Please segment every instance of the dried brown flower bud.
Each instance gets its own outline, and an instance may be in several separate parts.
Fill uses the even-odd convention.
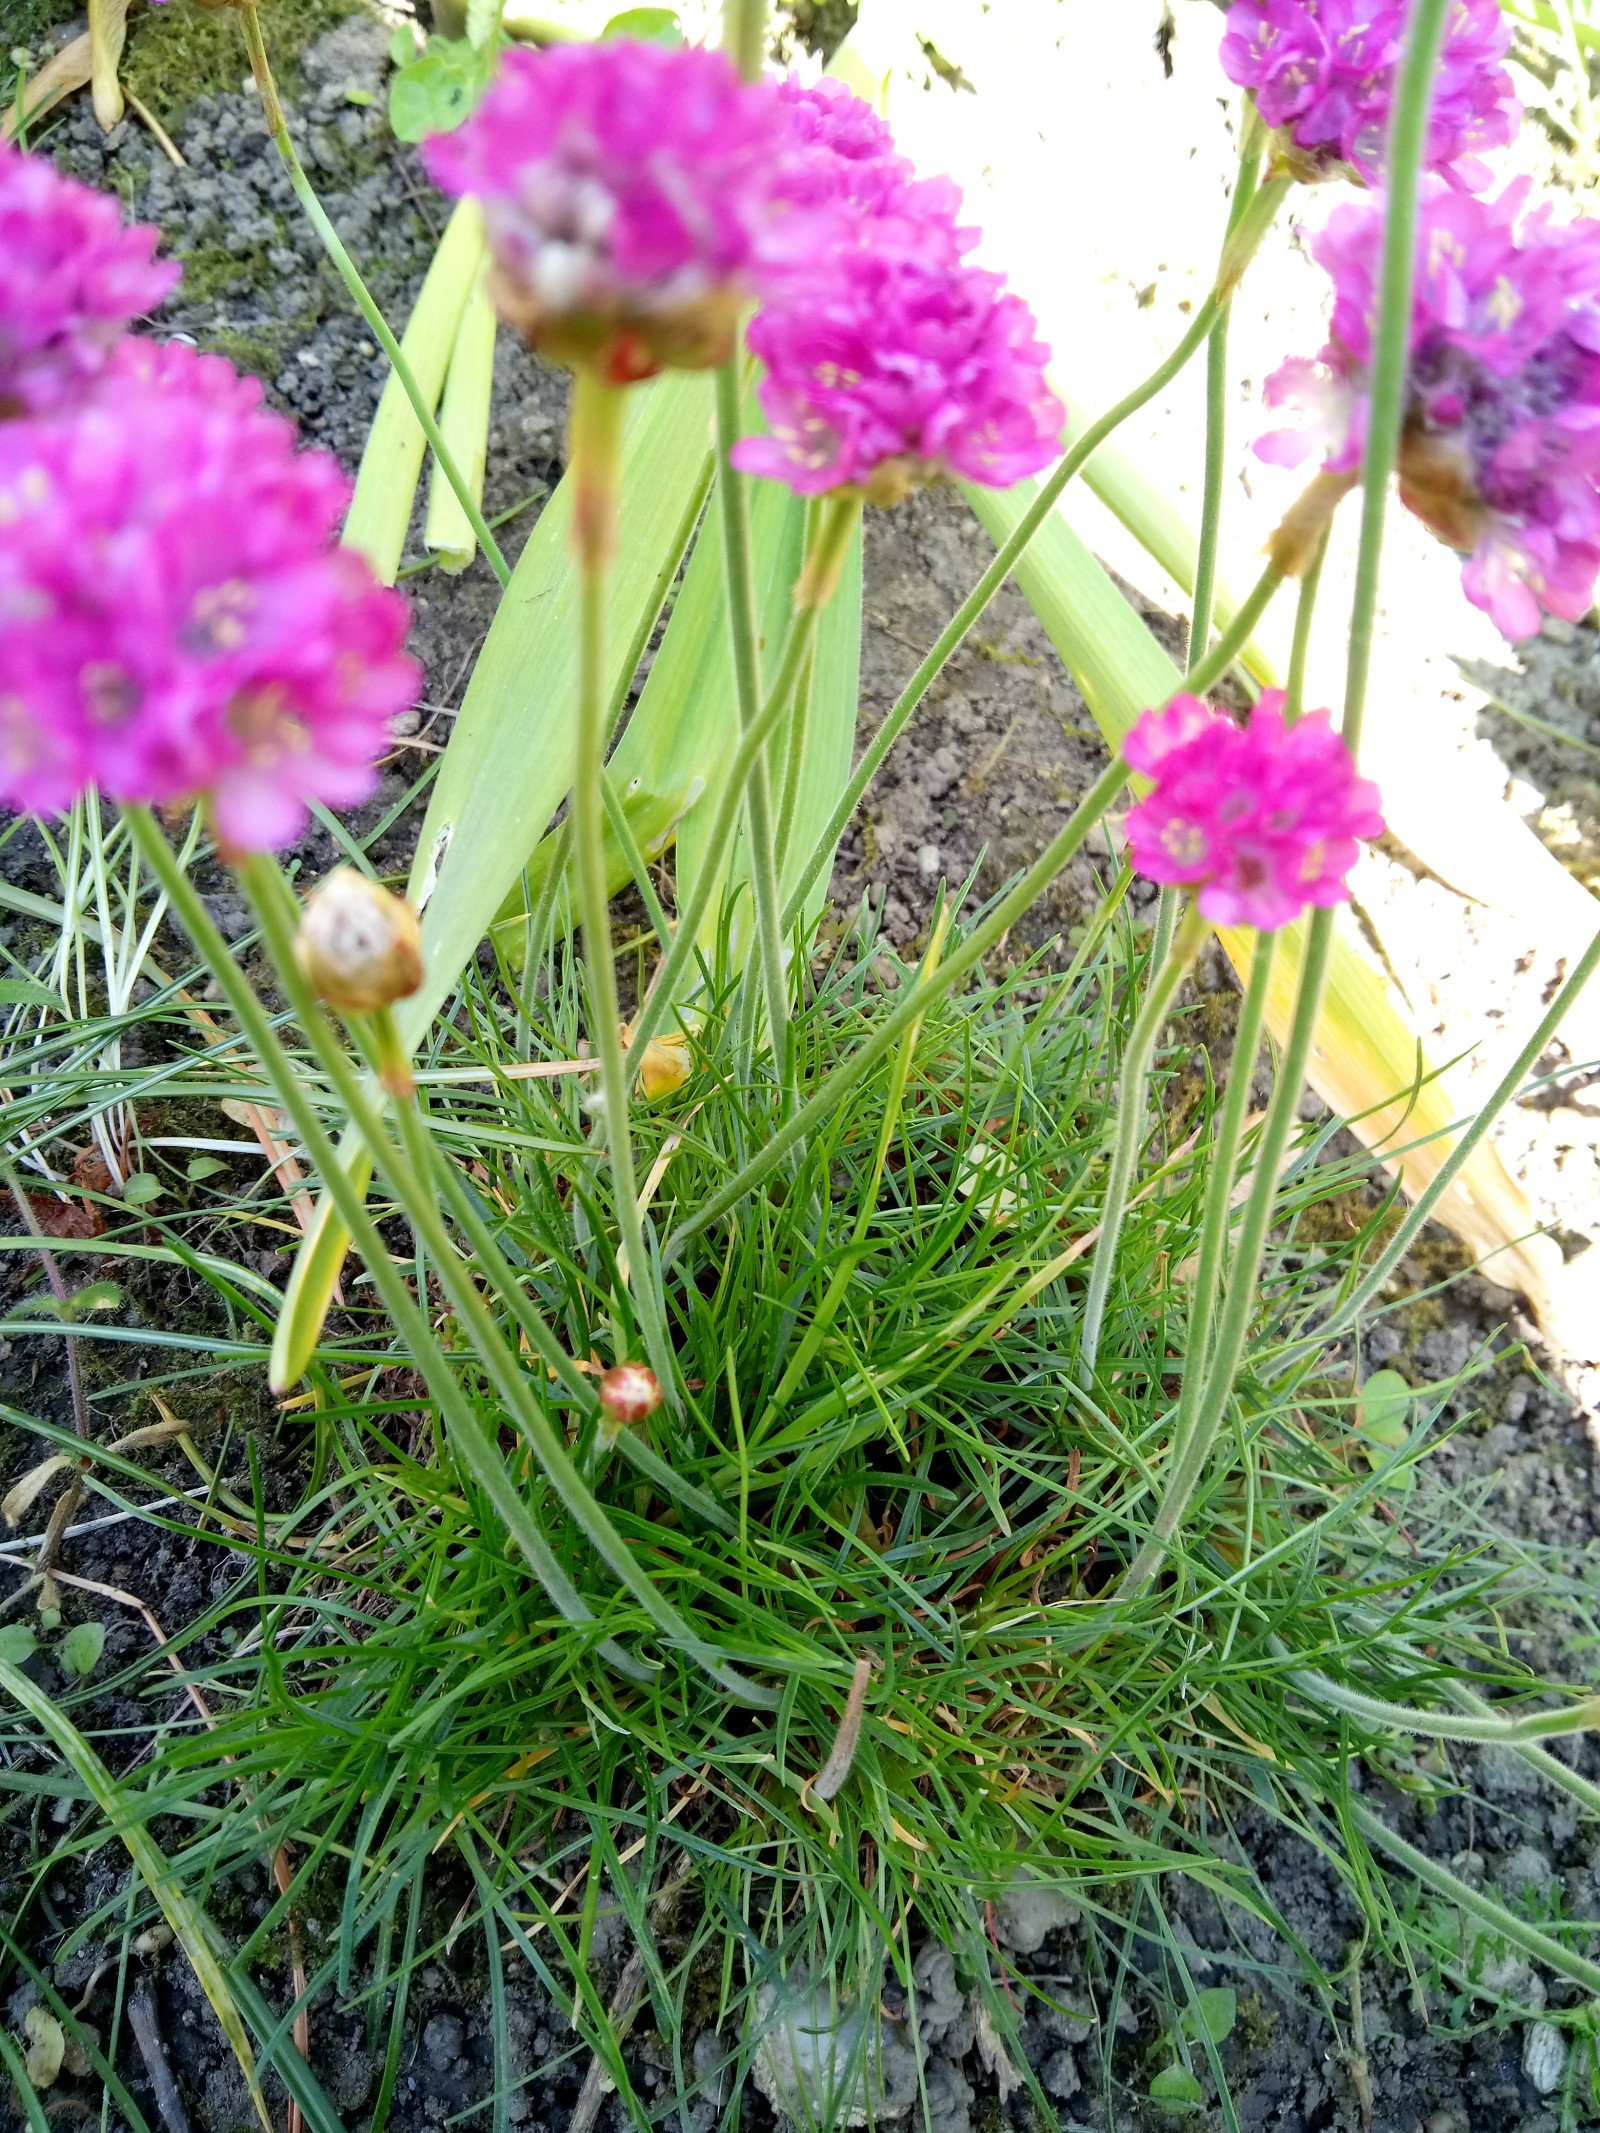
[[[296,961],[321,1000],[342,1014],[369,1014],[416,992],[423,981],[424,969],[419,920],[406,902],[354,868],[340,866],[321,883],[307,901],[295,942]]]
[[[608,1438],[613,1438],[623,1427],[643,1421],[662,1404],[662,1389],[653,1371],[640,1363],[627,1362],[611,1366],[598,1379],[598,1396],[607,1421],[601,1426]]]

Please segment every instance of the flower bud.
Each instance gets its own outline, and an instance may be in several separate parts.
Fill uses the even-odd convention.
[[[687,1038],[680,1032],[668,1036],[652,1038],[645,1046],[638,1065],[639,1087],[647,1102],[658,1102],[683,1087],[690,1077],[691,1069]]]
[[[647,1366],[630,1361],[610,1366],[598,1379],[598,1394],[605,1418],[601,1426],[603,1436],[609,1443],[626,1426],[643,1421],[662,1404],[663,1395],[658,1379]]]
[[[321,1000],[342,1014],[370,1014],[418,991],[424,976],[419,920],[406,902],[352,867],[340,866],[321,883],[307,901],[295,942],[296,961]]]

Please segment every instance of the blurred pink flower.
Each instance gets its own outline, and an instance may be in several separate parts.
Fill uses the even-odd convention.
[[[0,632],[7,650],[0,685],[0,800],[33,811],[58,810],[91,784],[118,801],[164,803],[204,795],[223,843],[241,851],[283,846],[303,827],[311,800],[346,807],[370,794],[392,717],[416,699],[419,671],[402,652],[408,614],[403,596],[378,586],[361,558],[335,544],[349,485],[328,454],[296,451],[291,425],[258,407],[259,390],[217,358],[130,343],[117,357],[109,388],[66,416],[0,424]]]
[[[1349,169],[1371,183],[1380,177],[1410,0],[1232,0],[1219,56],[1229,79],[1251,92],[1264,122],[1284,133],[1291,150],[1285,159],[1307,177]],[[1432,92],[1425,166],[1472,191],[1488,185],[1491,173],[1478,152],[1512,140],[1522,115],[1504,64],[1512,33],[1498,0],[1454,0]]]
[[[917,257],[952,267],[977,242],[978,230],[958,225],[961,191],[949,177],[918,179],[910,160],[896,152],[888,124],[841,84],[826,78],[809,87],[783,81],[777,91],[788,125],[788,141],[773,174],[769,210],[759,234],[757,282],[765,299],[802,299],[805,286],[828,272],[832,255],[842,249],[870,249],[880,257]]]
[[[134,317],[157,307],[181,278],[178,263],[153,258],[160,232],[147,225],[123,226],[116,200],[60,174],[46,157],[20,151],[0,140],[0,417],[44,413],[71,402],[101,370],[112,347]]]
[[[1133,866],[1153,882],[1194,886],[1199,910],[1210,921],[1272,931],[1292,921],[1308,906],[1327,906],[1346,899],[1359,841],[1383,831],[1377,787],[1362,778],[1325,710],[1313,713],[1288,726],[1283,719],[1283,691],[1264,691],[1246,727],[1192,696],[1179,695],[1162,709],[1145,712],[1124,740],[1123,755],[1133,769],[1151,780],[1153,789],[1130,810],[1125,824]]]
[[[1600,565],[1600,220],[1553,226],[1548,204],[1523,214],[1529,184],[1520,180],[1492,199],[1476,199],[1435,181],[1421,201],[1407,407],[1399,463],[1401,499],[1440,537],[1467,556],[1462,579],[1468,595],[1511,639],[1532,635],[1543,610],[1575,621],[1588,611]],[[1335,284],[1330,340],[1315,361],[1288,361],[1267,381],[1266,404],[1294,412],[1296,426],[1264,436],[1255,447],[1263,459],[1294,466],[1315,455],[1331,473],[1357,469],[1364,445],[1384,222],[1383,201],[1374,198],[1338,208],[1311,248]]]
[[[564,361],[595,364],[614,384],[642,378],[665,366],[702,367],[724,360],[731,347],[738,302],[749,280],[788,121],[773,87],[742,84],[724,54],[700,48],[671,49],[625,40],[509,52],[481,105],[456,132],[430,137],[422,150],[430,174],[450,194],[477,196],[483,203],[502,310],[534,343]]]
[[[995,274],[864,249],[835,255],[830,272],[793,303],[764,309],[749,327],[750,346],[767,367],[759,391],[770,434],[742,439],[733,456],[741,469],[783,481],[804,495],[855,487],[877,502],[892,502],[916,484],[951,477],[1000,488],[1040,470],[1059,454],[1065,413],[1043,378],[1048,355],[1029,309]]]

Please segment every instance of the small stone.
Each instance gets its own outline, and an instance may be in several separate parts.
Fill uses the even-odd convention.
[[[465,2039],[465,2026],[460,2017],[452,2014],[439,2014],[431,2018],[424,2028],[422,2040],[423,2053],[431,2067],[440,2072],[448,2070],[461,2055]]]
[[[876,2004],[837,2000],[825,1981],[815,1986],[798,1981],[778,1987],[766,1986],[758,1993],[753,2014],[757,2040],[753,2069],[756,2084],[773,2108],[798,2126],[852,2127],[903,2116],[912,2106],[918,2087],[918,2063],[901,2023],[884,2020]]]
[[[1076,1904],[1059,1889],[1024,1874],[1019,1874],[995,1909],[995,1932],[1000,1941],[1016,1953],[1026,1955],[1036,1953],[1050,1933],[1078,1923],[1081,1915]]]
[[[1548,2021],[1536,2021],[1525,2028],[1521,2064],[1525,2076],[1540,2095],[1550,2095],[1559,2085],[1565,2070],[1568,2048],[1561,2031]]]
[[[930,843],[924,843],[918,849],[916,855],[916,864],[919,872],[925,879],[932,880],[938,875],[941,867],[941,857],[938,847]]]
[[[1063,2049],[1052,2054],[1041,2071],[1044,2087],[1059,2100],[1066,2100],[1077,2094],[1081,2086],[1081,2079],[1076,2062],[1071,2053]]]
[[[1496,1880],[1503,1891],[1515,1898],[1529,1891],[1539,1893],[1548,1888],[1554,1876],[1553,1864],[1545,1853],[1533,1845],[1521,1845],[1501,1862],[1496,1873]]]

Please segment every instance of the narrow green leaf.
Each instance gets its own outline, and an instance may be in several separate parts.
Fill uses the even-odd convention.
[[[363,454],[342,541],[366,556],[376,576],[387,585],[395,583],[426,447],[423,432],[407,392],[393,372],[385,384]],[[401,340],[400,347],[430,410],[437,405],[463,309],[482,268],[484,241],[481,211],[473,201],[462,201],[452,213]]]
[[[454,342],[439,416],[440,430],[451,455],[481,510],[490,419],[497,318],[485,281],[480,274],[467,297]],[[456,492],[436,461],[432,468],[424,540],[448,576],[467,569],[476,553],[476,537]]]
[[[190,1962],[239,2065],[265,2133],[276,2133],[260,2089],[250,2040],[211,1937],[210,1922],[186,1892],[137,1809],[138,1791],[120,1785],[68,1718],[9,1660],[0,1656],[0,1685],[49,1737],[124,1844]]]

